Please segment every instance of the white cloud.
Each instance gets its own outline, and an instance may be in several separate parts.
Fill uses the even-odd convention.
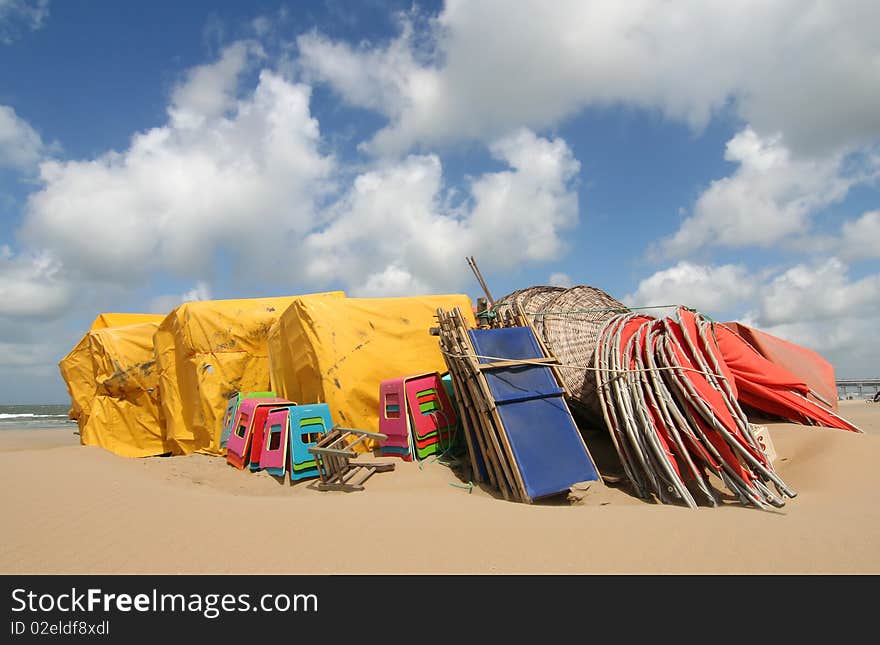
[[[157,271],[208,283],[215,278],[219,261],[233,261],[235,274],[287,284],[339,284],[353,293],[377,295],[438,291],[460,286],[466,278],[462,260],[479,246],[480,263],[488,270],[556,259],[568,250],[563,233],[578,224],[577,180],[580,165],[563,139],[542,138],[523,128],[490,142],[489,153],[509,168],[472,178],[463,198],[445,184],[440,159],[434,155],[414,155],[400,161],[377,162],[345,186],[341,178],[351,171],[322,151],[321,132],[309,109],[310,90],[263,69],[255,89],[239,98],[241,72],[263,54],[249,43],[234,43],[212,64],[193,69],[173,95],[167,125],[134,135],[128,149],[81,161],[46,161],[39,166],[43,188],[29,197],[20,239],[36,248],[50,248],[72,279],[134,284]],[[159,296],[151,305],[154,310],[168,310],[178,295]]]
[[[33,245],[53,249],[68,270],[87,277],[125,281],[141,278],[160,268],[184,277],[210,279],[217,249],[223,249],[255,278],[280,272],[277,259],[291,239],[299,239],[314,222],[316,201],[328,193],[336,161],[319,150],[320,134],[317,121],[309,114],[310,88],[288,82],[269,71],[262,71],[254,93],[232,104],[232,86],[242,68],[241,55],[253,49],[234,43],[213,66],[199,67],[175,93],[169,124],[133,136],[130,147],[122,153],[109,152],[92,161],[45,161],[39,169],[44,188],[29,197],[21,239]],[[293,274],[297,269],[291,263],[286,270]]]
[[[62,314],[73,298],[73,287],[66,279],[57,260],[49,253],[15,255],[9,247],[5,245],[0,248],[0,318],[9,319],[32,318],[52,319]]]
[[[880,258],[880,210],[874,210],[863,214],[859,219],[853,221],[845,222],[842,227],[840,254],[847,259]]]
[[[162,314],[167,314],[184,302],[211,300],[212,296],[210,285],[202,281],[198,281],[193,288],[181,294],[172,294],[156,296],[151,300],[148,308],[151,313]]]
[[[831,258],[823,262],[811,265],[801,264],[793,267],[776,276],[761,287],[756,307],[741,318],[745,323],[817,351],[834,365],[838,377],[877,377],[877,367],[880,363],[880,346],[877,342],[877,322],[880,318],[880,274],[873,274],[854,280],[849,277],[847,266],[837,258]]]
[[[0,43],[11,44],[19,34],[21,29],[37,30],[42,27],[49,13],[49,0],[0,0]]]
[[[362,285],[354,288],[352,295],[356,297],[387,297],[408,296],[414,294],[428,292],[430,289],[413,276],[408,270],[392,264],[380,272],[370,274]]]
[[[444,185],[440,160],[435,155],[412,155],[399,162],[384,164],[357,177],[350,191],[331,209],[329,225],[306,238],[303,270],[309,278],[321,281],[341,280],[353,292],[374,295],[459,288],[466,278],[466,271],[449,270],[453,267],[464,267],[463,259],[478,250],[482,268],[510,268],[522,262],[541,262],[557,258],[567,250],[562,234],[577,223],[578,203],[574,180],[580,166],[563,140],[538,138],[531,131],[521,130],[492,143],[490,153],[512,169],[482,175],[471,181],[468,201],[454,205],[450,191]]]
[[[692,215],[686,219],[676,233],[662,242],[661,249],[672,258],[685,256],[703,247],[712,245],[730,247],[760,246],[769,247],[790,236],[799,236],[809,232],[811,215],[833,203],[843,199],[853,185],[868,180],[876,170],[872,171],[860,164],[853,168],[846,166],[842,154],[822,159],[795,159],[777,137],[762,138],[752,128],[745,128],[726,144],[725,159],[738,164],[736,171],[730,176],[714,181],[697,199]]]
[[[400,36],[387,43],[352,46],[313,33],[299,39],[300,64],[313,79],[329,82],[348,102],[385,114],[390,122],[374,139],[370,148],[385,155],[405,152],[417,143],[429,145],[457,139],[492,139],[520,125],[536,129],[554,125],[588,106],[630,105],[656,111],[699,129],[717,112],[730,106],[761,134],[781,132],[786,145],[800,153],[829,154],[876,139],[880,130],[880,86],[876,83],[880,5],[872,0],[822,0],[805,5],[798,0],[727,2],[698,0],[670,3],[659,0],[605,1],[557,0],[553,2],[492,0],[480,2],[449,1],[423,32],[416,35],[405,17]],[[426,55],[419,44],[426,40],[437,48]]]
[[[46,365],[57,361],[55,348],[51,344],[42,342],[30,343],[9,343],[0,341],[0,367],[29,367]]]
[[[224,49],[218,61],[214,63],[201,65],[188,70],[185,81],[175,88],[168,111],[172,126],[178,128],[197,128],[209,120],[215,120],[225,115],[236,107],[236,102],[239,78],[253,58],[261,54],[262,50],[257,43],[238,41]]]
[[[736,265],[708,266],[682,261],[674,266],[657,272],[640,282],[635,292],[624,297],[622,302],[632,307],[644,307],[666,305],[682,305],[700,310],[707,313],[727,311],[751,297],[755,293],[756,280],[744,267]]]
[[[566,288],[571,288],[574,284],[572,279],[567,273],[557,272],[551,274],[548,279],[548,285]]]
[[[12,107],[0,104],[0,168],[5,167],[27,172],[35,169],[44,152],[44,145],[40,136],[26,121],[20,118]]]
[[[356,49],[346,43],[335,43],[315,31],[296,38],[300,54],[299,67],[307,82],[330,81],[345,100],[352,104],[372,109],[395,118],[400,118],[407,109],[416,106],[420,110],[439,112],[441,108],[435,104],[442,99],[437,77],[433,70],[423,68],[416,59],[413,49],[415,45],[413,29],[409,22],[404,20],[401,24],[402,34],[385,48],[373,50],[364,44]]]
[[[813,321],[834,319],[869,312],[880,314],[880,275],[872,275],[853,281],[848,278],[846,265],[837,258],[831,258],[818,265],[799,264],[778,275],[762,289],[757,313],[752,315],[759,324],[777,325],[800,321]]]
[[[711,266],[680,262],[641,281],[635,293],[627,295],[623,300],[628,306],[647,306],[678,304],[692,307],[719,319],[739,321],[818,352],[833,365],[841,378],[876,376],[880,358],[880,345],[876,341],[877,322],[880,318],[880,273],[854,280],[849,277],[847,266],[836,257],[821,262],[750,274],[744,267],[733,265]]]

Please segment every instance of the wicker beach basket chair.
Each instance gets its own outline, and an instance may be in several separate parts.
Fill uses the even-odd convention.
[[[594,367],[595,353],[600,330],[607,320],[617,314],[630,311],[625,305],[600,289],[580,284],[567,290],[545,304],[543,316],[543,334],[545,342],[556,357],[565,367],[561,368],[561,375],[571,393],[572,403],[593,423],[604,426],[601,404],[598,398]]]
[[[512,307],[515,312],[517,305],[521,306],[523,311],[530,319],[537,333],[543,341],[543,319],[542,314],[546,303],[551,301],[566,290],[562,287],[548,286],[534,286],[515,291],[499,299],[495,304],[497,306],[506,304]]]
[[[594,367],[595,352],[600,330],[606,321],[615,315],[629,310],[625,305],[600,289],[585,285],[580,285],[568,289],[546,286],[535,286],[513,292],[499,299],[496,303],[520,304],[531,319],[536,331],[562,365],[560,373],[571,393],[570,403],[591,422],[601,427],[605,425],[600,402],[597,394]]]

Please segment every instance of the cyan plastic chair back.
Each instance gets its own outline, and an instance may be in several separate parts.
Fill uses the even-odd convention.
[[[333,423],[329,407],[326,403],[318,403],[292,406],[288,408],[290,448],[291,480],[296,480],[318,476],[318,470],[314,455],[309,452],[309,448],[314,447],[318,440],[333,427]]]

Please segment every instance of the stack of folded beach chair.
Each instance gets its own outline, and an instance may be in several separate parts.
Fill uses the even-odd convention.
[[[252,394],[235,401],[231,396],[223,431],[226,436],[227,462],[239,469],[247,467],[252,471],[263,470],[276,477],[286,477],[288,473],[291,481],[319,477],[315,456],[308,451],[334,426],[328,405],[324,403],[298,405],[288,400],[272,396],[256,396]]]
[[[575,423],[565,399],[567,389],[558,369],[558,361],[549,352],[518,305],[513,312],[510,307],[494,316],[481,328],[470,328],[460,310],[438,311],[440,347],[449,370],[458,406],[473,477],[497,489],[505,499],[529,503],[538,499],[568,492],[574,484],[599,480],[599,473]]]
[[[809,388],[790,372],[761,356],[750,344],[725,325],[715,323],[691,309],[680,307],[664,319],[632,313],[614,315],[599,333],[594,372],[605,421],[630,482],[641,497],[696,507],[700,499],[712,506],[718,504],[712,483],[713,479],[722,483],[746,505],[762,508],[783,506],[783,498],[797,495],[776,473],[765,441],[761,440],[740,404],[798,423],[815,424],[857,432],[861,430],[832,411],[808,398]]]
[[[415,458],[421,460],[433,455],[452,449],[458,436],[458,417],[447,387],[438,372],[432,372],[395,378],[381,381],[379,391],[379,430],[388,437],[380,443],[379,452],[382,456],[396,456],[410,462]]]

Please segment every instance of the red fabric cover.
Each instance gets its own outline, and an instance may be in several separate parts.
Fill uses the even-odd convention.
[[[739,401],[758,410],[799,423],[813,423],[829,427],[860,432],[857,428],[822,405],[806,398],[810,387],[789,371],[763,356],[748,342],[725,325],[714,325],[714,333],[722,356],[734,375],[739,393]]]
[[[836,378],[833,366],[816,352],[738,322],[722,323],[746,341],[765,358],[794,374],[797,378],[818,394],[824,401],[809,395],[809,398],[826,406],[830,405],[831,410],[838,411]]]

